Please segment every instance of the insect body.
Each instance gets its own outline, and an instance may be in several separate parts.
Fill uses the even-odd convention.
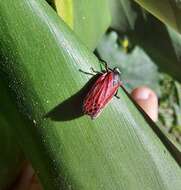
[[[116,96],[118,89],[122,83],[121,82],[120,77],[120,73],[118,68],[114,68],[113,70],[107,67],[107,64],[105,65],[106,71],[101,72],[100,71],[99,76],[95,82],[86,96],[83,102],[83,112],[88,115],[93,119],[97,117],[101,112],[104,107],[108,104],[114,95]]]

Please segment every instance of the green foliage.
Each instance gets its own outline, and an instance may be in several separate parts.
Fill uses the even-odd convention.
[[[70,27],[76,34],[83,43],[93,51],[96,47],[98,42],[110,24],[110,13],[107,0],[98,0],[100,1],[94,0],[62,0],[54,0],[54,6],[57,12],[61,17]]]
[[[173,80],[175,78],[180,81],[180,60],[181,54],[180,49],[181,45],[181,36],[169,27],[167,27],[138,6],[134,2],[125,0],[116,0],[110,1],[112,16],[112,27],[119,33],[119,37],[115,39],[114,45],[109,42],[110,37],[105,37],[101,43],[101,49],[98,47],[99,52],[102,57],[114,64],[116,57],[117,61],[117,65],[123,69],[123,78],[129,79],[129,81],[124,81],[133,87],[140,85],[147,85],[156,91],[160,98],[159,118],[162,129],[166,129],[167,133],[171,133],[175,135],[177,140],[180,141],[180,134],[179,129],[180,123],[177,122],[180,120],[180,107],[178,101],[175,101],[179,93],[176,93],[175,84],[179,87],[179,83]],[[132,50],[125,56],[124,53],[124,49],[122,49],[122,53],[116,53],[118,48],[120,52],[121,50],[117,41],[126,37],[129,41]],[[136,48],[140,47],[146,56],[142,57],[140,53],[131,60],[131,64],[126,64],[129,60],[130,54],[132,55]],[[154,68],[157,63],[159,71],[165,71],[174,77],[169,80],[162,73],[158,73]],[[154,66],[148,68],[148,64],[143,57],[146,57]],[[157,7],[157,3],[155,8],[162,8],[166,5],[159,7],[159,4],[164,4],[159,2]],[[145,4],[152,4],[154,1],[145,1]],[[126,71],[132,70],[131,74]],[[146,75],[139,74],[141,73],[146,73]],[[124,61],[122,57],[126,57]],[[108,42],[110,45],[107,47]],[[178,73],[174,70],[177,69]],[[142,62],[144,62],[142,67]],[[111,52],[111,54],[107,52]]]
[[[8,122],[17,115],[15,110],[13,113],[13,105],[9,104],[9,100],[4,101],[5,96],[3,96],[6,91],[3,84],[1,84],[1,92],[0,96],[2,101],[1,102],[1,106],[7,107],[8,103],[9,112],[4,115],[4,109],[1,109],[1,120],[0,124],[1,128],[1,139],[0,146],[2,151],[0,161],[0,189],[3,189],[13,181],[18,173],[21,166],[21,162],[23,159],[22,153],[17,143],[15,144],[12,142],[16,141],[13,134],[12,128],[15,128],[15,125],[19,125],[16,117],[16,122]],[[108,7],[105,1],[99,1],[99,6],[94,1],[90,1],[79,3],[74,1],[72,4],[73,14],[71,19],[75,21],[73,25],[73,28],[79,36],[84,41],[86,45],[92,49],[94,49],[98,40],[102,34],[106,29],[108,27],[110,18],[109,16]],[[102,14],[98,9],[93,18],[92,12],[97,10],[100,5],[102,8]],[[56,7],[54,1],[50,0],[48,1],[55,9]],[[14,151],[9,151],[11,149]],[[3,102],[7,102],[6,104]],[[97,22],[96,24],[95,19]],[[7,92],[6,95],[7,97]]]
[[[1,91],[0,96],[0,106],[1,104],[0,111],[0,162],[0,189],[7,189],[13,183],[20,171],[24,157],[22,151],[19,146],[16,135],[15,136],[14,131],[17,125],[22,125],[18,115],[15,109],[15,105],[13,104],[5,86],[2,81],[2,72],[1,74],[0,87]]]
[[[180,33],[181,33],[181,23],[180,19],[181,15],[181,1],[179,0],[159,0],[161,1],[153,0],[150,1],[146,0],[134,0],[150,12],[155,16],[166,24],[170,25],[172,27]]]
[[[181,143],[181,98],[180,100],[181,92],[181,85],[170,77],[166,75],[162,75],[161,84],[160,84],[162,95],[161,93],[160,104],[159,113],[160,121],[161,125],[170,133],[172,133],[177,141]]]
[[[169,74],[175,79],[181,81],[180,69],[181,55],[181,35],[176,32],[171,28],[165,25],[139,7],[135,2],[128,0],[115,0],[110,2],[112,7],[122,7],[122,12],[115,11],[116,15],[112,19],[112,27],[117,30],[122,34],[123,33],[128,36],[131,40],[133,44],[140,46],[150,57],[152,61],[156,63],[161,71]],[[114,15],[114,9],[112,9],[112,15]]]
[[[98,53],[102,59],[106,60],[111,67],[117,67],[120,69],[121,73],[121,77],[125,86],[130,90],[134,88],[142,85],[146,85],[153,89],[159,93],[159,74],[157,68],[157,67],[145,52],[139,46],[131,47],[131,43],[128,38],[124,37],[125,36],[119,37],[118,37],[116,32],[112,32],[103,37],[97,48],[98,52]],[[128,43],[128,47],[124,47],[124,43]],[[145,73],[144,75],[142,74]]]
[[[14,135],[14,134],[10,128],[9,124],[8,122],[4,120],[4,119],[0,114],[0,124],[1,122],[0,129],[1,133],[0,134],[0,156],[1,154],[0,161],[0,187],[1,189],[5,189],[9,187],[14,181],[15,180],[17,175],[18,175],[21,168],[23,157],[21,157],[22,155],[22,153],[17,143],[13,143],[16,142]]]
[[[129,91],[139,86],[145,85],[151,88],[156,92],[160,99],[159,104],[159,124],[163,130],[167,133],[171,133],[173,138],[180,142],[181,138],[181,133],[180,129],[181,123],[181,97],[180,99],[181,93],[181,88],[179,83],[175,81],[169,76],[165,74],[158,72],[157,68],[155,64],[145,52],[138,46],[131,46],[132,42],[128,38],[123,35],[118,37],[117,33],[112,31],[104,36],[98,46],[97,49],[99,56],[105,60],[110,64],[110,67],[119,67],[122,73],[121,75],[124,85]],[[127,47],[123,46],[127,43]]]
[[[100,117],[93,121],[82,114],[82,99],[87,91],[86,83],[90,80],[89,76],[79,72],[79,68],[87,72],[92,65],[95,69],[99,69],[99,61],[85,45],[86,44],[93,49],[104,30],[105,30],[108,17],[105,18],[105,21],[92,26],[105,26],[96,31],[96,35],[92,33],[92,39],[80,37],[85,40],[83,44],[76,34],[57,15],[51,7],[43,0],[10,0],[6,1],[0,0],[1,10],[0,30],[1,42],[1,47],[0,51],[3,61],[0,66],[1,76],[9,85],[13,99],[13,105],[16,104],[21,116],[16,112],[12,114],[20,123],[15,125],[16,129],[14,133],[19,141],[19,143],[26,156],[31,162],[40,179],[45,190],[73,189],[76,190],[95,190],[102,189],[107,190],[124,189],[131,190],[150,189],[161,190],[180,189],[181,183],[180,179],[181,175],[180,169],[175,160],[176,149],[168,149],[170,144],[162,137],[162,142],[151,127],[158,128],[153,122],[137,109],[123,89],[119,90],[120,100],[114,98],[110,104],[102,113]],[[87,26],[93,22],[89,12],[86,22],[82,24],[83,29],[77,29],[83,35]],[[8,104],[8,100],[4,100],[4,105]],[[78,18],[85,15],[78,15]],[[92,32],[87,27],[88,32]]]
[[[109,3],[111,15],[112,20],[111,25],[112,27],[121,31],[121,32],[125,32],[130,31],[135,29],[136,22],[138,18],[138,13],[140,13],[135,10],[135,3],[129,0],[109,0]],[[138,6],[137,8],[139,9]]]

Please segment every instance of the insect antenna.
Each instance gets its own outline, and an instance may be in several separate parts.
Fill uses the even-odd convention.
[[[85,74],[86,74],[94,76],[94,74],[92,73],[87,72],[80,69],[79,70],[79,71]]]
[[[109,70],[110,70],[106,61],[101,59],[99,59],[101,64],[103,64],[104,67],[107,73]]]
[[[101,74],[101,72],[97,71],[92,67],[90,68],[94,73],[99,74]]]

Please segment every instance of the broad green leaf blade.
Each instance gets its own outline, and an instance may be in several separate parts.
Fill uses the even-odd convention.
[[[22,153],[17,143],[14,142],[16,142],[16,138],[14,136],[13,132],[9,129],[10,127],[8,122],[0,115],[0,156],[1,154],[0,161],[0,189],[6,189],[10,187],[15,181],[16,180],[22,166],[22,164],[23,158]]]
[[[135,2],[127,0],[117,0],[109,3],[115,3],[114,6],[121,6],[123,11],[120,11],[118,16],[112,18],[114,24],[113,27],[120,32],[121,35],[127,35],[129,38],[131,43],[134,45],[140,46],[150,57],[154,63],[155,62],[158,65],[160,70],[167,73],[179,81],[181,81],[180,69],[181,57],[181,35],[174,31],[172,28],[165,25],[155,18],[146,12],[139,6]],[[121,25],[118,23],[126,23],[128,24]],[[131,25],[128,23],[132,23]]]
[[[177,0],[163,0],[159,1],[155,0],[147,1],[149,0],[135,0],[135,1],[151,13],[159,19],[166,24],[170,25],[172,27],[177,31],[180,33],[181,33],[181,1]]]
[[[13,132],[16,125],[21,125],[21,123],[15,110],[15,105],[13,105],[10,99],[4,84],[2,83],[2,79],[0,79],[0,91],[1,89],[0,98],[0,106],[1,104],[0,111],[0,189],[4,190],[10,188],[10,187],[15,181],[17,177],[17,176],[20,172],[24,158],[23,154],[20,148],[15,135]]]
[[[98,43],[101,37],[106,31],[110,24],[110,14],[107,0],[98,0],[100,1],[94,0],[54,0],[54,6],[57,12],[61,17],[77,35],[82,41],[88,47],[92,50],[94,50]]]
[[[138,190],[143,189],[148,190],[152,189],[157,190],[179,190],[181,185],[181,171],[174,159],[127,96],[121,88],[119,92],[120,100],[114,98],[109,106],[103,111],[99,118],[93,121],[81,113],[82,97],[85,92],[82,88],[90,78],[78,70],[80,69],[88,71],[91,65],[99,69],[99,63],[92,53],[77,39],[75,35],[61,20],[48,5],[44,0],[10,0],[7,2],[0,0],[1,7],[0,34],[2,36],[1,45],[1,53],[4,57],[4,62],[0,68],[9,79],[9,83],[16,98],[15,100],[24,118],[25,125],[21,126],[17,126],[17,133],[23,149],[26,155],[31,161],[42,183],[45,190],[73,189],[74,190],[116,190],[114,189]]]

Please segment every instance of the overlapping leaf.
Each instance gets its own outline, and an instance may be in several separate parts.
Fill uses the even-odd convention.
[[[110,13],[107,0],[98,0],[100,1],[94,0],[54,0],[54,6],[56,10],[61,17],[69,26],[76,34],[82,41],[86,46],[93,50],[95,49],[101,37],[109,26],[110,24]]]
[[[177,31],[180,33],[181,33],[181,19],[180,21],[181,13],[181,1],[179,0],[159,0],[161,1],[154,0],[150,1],[144,0],[134,0],[150,12],[159,19],[166,24],[170,25],[172,27]]]

